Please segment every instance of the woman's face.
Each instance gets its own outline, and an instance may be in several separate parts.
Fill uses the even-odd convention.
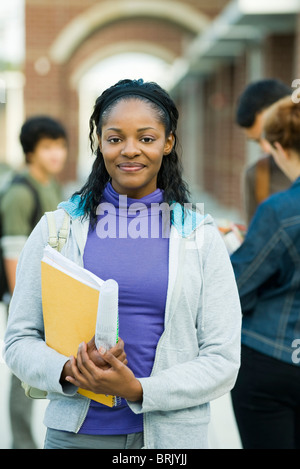
[[[275,142],[274,146],[270,145],[270,150],[269,150],[273,157],[277,165],[286,176],[292,181],[296,180],[299,176],[299,155],[294,151],[290,149],[285,149],[277,142]]]
[[[104,123],[99,141],[99,146],[103,156],[106,168],[111,178],[112,187],[120,194],[139,199],[155,191],[157,187],[157,176],[164,158],[171,152],[174,142],[173,133],[166,137],[165,127],[160,121],[155,111],[150,104],[135,98],[131,98],[119,102],[113,107]]]

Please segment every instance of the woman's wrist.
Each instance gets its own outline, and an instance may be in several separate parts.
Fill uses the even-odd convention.
[[[125,398],[129,401],[134,402],[143,400],[143,389],[141,384],[139,380],[137,379],[136,378],[133,382],[131,389],[128,392]]]
[[[72,373],[71,366],[71,362],[69,359],[64,365],[61,375],[60,380],[60,384],[64,384],[66,381],[66,377],[72,375],[70,376],[74,375]]]

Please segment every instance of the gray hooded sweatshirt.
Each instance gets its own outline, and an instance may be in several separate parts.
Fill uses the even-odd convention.
[[[208,448],[209,402],[229,392],[235,383],[240,363],[241,312],[239,298],[231,263],[223,241],[210,216],[190,211],[183,221],[181,205],[176,204],[173,213],[169,247],[169,275],[165,314],[165,324],[164,331],[158,343],[152,372],[149,377],[139,378],[143,391],[143,402],[127,402],[134,413],[143,413],[145,449]],[[44,215],[29,238],[23,250],[18,264],[16,285],[10,308],[4,348],[4,357],[8,366],[23,381],[48,392],[49,403],[45,413],[44,424],[50,428],[78,433],[88,411],[90,400],[77,393],[77,388],[70,383],[60,384],[61,371],[68,358],[49,347],[45,342],[41,292],[41,260],[49,235],[47,219]],[[65,210],[71,215],[68,240],[62,251],[63,255],[81,265],[90,222],[83,217],[78,205],[78,199],[74,199],[61,204],[58,210],[54,212],[57,229],[62,226]]]

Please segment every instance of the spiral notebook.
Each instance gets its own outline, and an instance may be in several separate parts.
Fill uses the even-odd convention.
[[[44,255],[41,263],[42,285],[42,301],[45,332],[45,338],[47,345],[67,357],[72,355],[76,356],[79,344],[83,341],[87,342],[95,335],[97,347],[101,345],[108,347],[113,346],[118,339],[118,324],[117,299],[114,298],[114,308],[109,308],[109,302],[105,297],[104,292],[111,289],[111,285],[104,281],[92,273],[68,259],[48,245],[44,250]],[[112,407],[118,403],[118,397],[109,395],[98,394],[79,388],[78,393],[103,404]],[[103,305],[108,309],[107,311],[103,309]],[[103,336],[103,342],[100,341]]]

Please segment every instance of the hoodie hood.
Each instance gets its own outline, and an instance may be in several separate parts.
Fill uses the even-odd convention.
[[[61,202],[58,206],[58,208],[60,208],[64,210],[69,214],[72,219],[75,219],[84,216],[84,210],[82,206],[80,206],[81,196],[79,195],[73,195],[69,200]]]
[[[208,214],[202,214],[199,210],[195,210],[190,208],[190,204],[187,204],[188,208],[184,207],[181,204],[177,203],[172,205],[173,210],[172,211],[171,223],[182,237],[185,238],[189,237],[200,225],[207,224],[214,224],[212,217]]]

